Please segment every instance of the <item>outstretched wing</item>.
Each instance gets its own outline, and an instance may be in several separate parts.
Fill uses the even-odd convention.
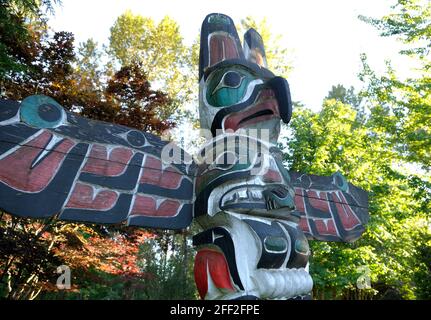
[[[295,191],[295,205],[296,209],[301,215],[300,226],[308,238],[324,241],[340,241],[351,242],[357,240],[364,231],[364,225],[368,220],[368,197],[365,191],[352,185],[340,173],[336,173],[329,177],[318,176],[291,172],[290,175],[292,184]]]
[[[187,164],[183,161],[173,164],[162,161],[163,151],[167,156],[178,155],[191,159],[184,151],[153,135],[129,128],[124,126],[89,120],[66,111],[52,99],[45,96],[32,96],[25,99],[21,104],[14,101],[0,101],[0,208],[9,213],[22,217],[43,218],[58,215],[59,219],[66,220],[108,224],[125,223],[129,225],[168,229],[181,229],[190,225],[193,215],[193,163]]]

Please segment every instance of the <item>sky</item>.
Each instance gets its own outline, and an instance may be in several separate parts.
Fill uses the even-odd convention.
[[[357,17],[361,15],[379,18],[388,13],[394,0],[269,0],[263,1],[249,0],[245,1],[233,0],[202,1],[180,0],[62,0],[62,6],[57,8],[49,23],[55,31],[69,31],[74,33],[77,43],[92,38],[101,44],[108,42],[109,30],[118,16],[128,9],[137,14],[151,17],[157,21],[168,15],[177,21],[186,43],[191,44],[198,34],[203,20],[208,13],[219,12],[230,16],[238,26],[241,19],[250,16],[258,20],[266,17],[272,31],[283,36],[281,45],[289,49],[294,69],[289,79],[293,101],[300,101],[314,110],[320,108],[322,101],[332,86],[339,83],[348,86],[352,85],[359,89],[362,85],[356,76],[361,69],[360,54],[365,52],[374,71],[384,72],[384,61],[389,58],[401,76],[409,74],[410,66],[408,59],[398,55],[401,46],[392,38],[381,38],[375,28],[361,21]]]

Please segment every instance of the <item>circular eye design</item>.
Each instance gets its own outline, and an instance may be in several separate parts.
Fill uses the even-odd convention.
[[[224,75],[223,80],[225,86],[233,88],[239,87],[240,83],[241,85],[242,77],[236,72],[230,71],[232,72],[228,72]]]
[[[336,172],[333,176],[333,183],[341,190],[345,192],[346,192],[348,188],[348,184],[346,179],[340,172]]]
[[[225,107],[234,105],[240,103],[243,99],[247,99],[252,92],[252,90],[248,91],[250,83],[262,81],[255,73],[245,67],[234,65],[216,71],[210,74],[206,80],[204,87],[205,97],[204,103],[212,107]]]
[[[143,133],[139,131],[133,130],[134,131],[129,131],[127,134],[127,140],[131,146],[132,145],[134,147],[141,147],[145,145],[146,141],[146,139]]]
[[[241,76],[238,72],[232,71],[227,71],[222,77],[220,81],[216,87],[214,89],[212,93],[213,94],[222,88],[239,88],[245,76]]]
[[[29,125],[33,127],[40,128],[55,128],[65,123],[66,118],[66,114],[62,106],[53,99],[49,97],[41,95],[34,95],[24,99],[21,104],[20,109],[20,116],[22,121]]]

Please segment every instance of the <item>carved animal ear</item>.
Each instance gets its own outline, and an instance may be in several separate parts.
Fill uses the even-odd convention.
[[[199,76],[200,80],[206,69],[219,62],[229,59],[244,59],[244,56],[242,48],[235,26],[232,19],[224,14],[214,13],[208,15],[203,22],[201,32],[200,53]]]
[[[261,36],[255,29],[251,28],[245,33],[244,38],[244,50],[245,58],[249,61],[258,64],[259,66],[267,68],[267,62],[265,50],[262,38]]]

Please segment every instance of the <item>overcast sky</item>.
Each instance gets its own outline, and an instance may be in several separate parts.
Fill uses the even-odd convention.
[[[189,44],[196,38],[203,20],[208,13],[218,12],[230,15],[238,26],[241,19],[247,16],[251,16],[258,20],[266,17],[273,31],[283,35],[283,45],[293,51],[292,58],[294,70],[288,80],[291,86],[292,96],[295,101],[301,101],[313,109],[319,108],[323,99],[333,84],[341,83],[346,86],[353,85],[358,88],[362,85],[357,79],[357,74],[360,70],[360,53],[366,53],[373,68],[379,71],[384,69],[384,59],[391,59],[395,68],[402,74],[407,74],[409,66],[406,60],[397,54],[400,48],[394,39],[385,39],[378,36],[379,31],[356,18],[359,14],[367,16],[380,17],[388,13],[394,1],[384,0],[283,0],[249,1],[220,0],[214,1],[162,0],[62,0],[62,7],[57,8],[55,16],[51,18],[50,24],[55,31],[69,31],[75,34],[77,42],[82,42],[91,37],[100,43],[107,43],[110,28],[118,16],[128,9],[137,14],[151,17],[157,21],[167,14],[178,22],[185,41]]]

